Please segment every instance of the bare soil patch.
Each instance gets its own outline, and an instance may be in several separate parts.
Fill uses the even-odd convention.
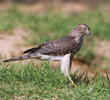
[[[25,31],[22,29],[16,28],[18,29],[13,30],[13,35],[8,35],[4,34],[6,35],[2,34],[0,36],[0,51],[2,55],[2,56],[6,58],[11,57],[16,55],[16,56],[21,54],[23,50],[24,51],[27,47],[24,47],[23,45],[24,43],[23,34],[25,34]]]
[[[21,11],[30,12],[37,12],[44,13],[48,11],[52,10],[56,13],[57,12],[59,12],[65,15],[69,14],[80,13],[85,11],[87,7],[87,6],[81,3],[71,2],[67,2],[67,3],[59,1],[54,1],[56,2],[46,2],[48,3],[44,2],[40,2],[36,3],[33,5],[25,5],[21,4],[23,5],[19,4],[21,5],[16,7]]]
[[[0,3],[0,11],[9,10],[11,7],[11,9],[15,9],[15,7],[20,11],[24,12],[39,13],[44,14],[44,13],[52,10],[54,13],[59,12],[65,15],[79,13],[83,12],[88,8],[87,4],[85,5],[84,3],[76,2],[67,2],[57,1],[54,1],[50,2],[37,2],[33,4],[27,5],[29,4],[20,3],[6,2]]]
[[[8,2],[0,2],[0,11],[9,10],[12,6],[13,5],[12,2],[6,1]]]
[[[99,41],[95,42],[98,44],[94,47],[94,49],[97,55],[104,57],[110,58],[110,42],[108,41]]]

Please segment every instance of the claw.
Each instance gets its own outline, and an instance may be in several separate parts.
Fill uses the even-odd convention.
[[[73,87],[77,87],[78,85],[73,82],[72,85]]]
[[[77,83],[76,85],[73,80],[72,80],[70,76],[68,76],[69,79],[73,87],[77,87]]]

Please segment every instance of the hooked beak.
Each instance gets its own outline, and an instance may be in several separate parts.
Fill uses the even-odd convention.
[[[88,34],[89,35],[92,33],[89,31]]]

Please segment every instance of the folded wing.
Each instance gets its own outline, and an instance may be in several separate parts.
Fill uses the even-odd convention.
[[[72,52],[72,49],[73,51],[76,47],[77,49],[77,44],[74,37],[70,37],[66,36],[68,37],[63,38],[50,42],[46,42],[42,44],[35,48],[34,48],[24,51],[24,53],[38,53],[52,55],[62,54],[66,54]]]

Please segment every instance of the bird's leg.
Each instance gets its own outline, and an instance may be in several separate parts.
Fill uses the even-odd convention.
[[[76,87],[77,85],[77,83],[76,85],[70,76],[70,70],[72,66],[72,62],[73,56],[71,54],[70,58],[69,69],[70,67],[69,71],[68,78],[72,84],[73,87]]]
[[[73,87],[76,87],[77,85],[77,83],[76,85],[72,79],[71,79],[70,75],[68,75],[68,79],[69,79]]]
[[[70,75],[69,74],[69,69],[70,65],[69,67],[70,63],[70,58],[71,54],[67,54],[63,57],[62,58],[60,63],[61,67],[62,68],[60,68],[62,73],[66,76]]]
[[[75,88],[76,85],[71,78],[69,73],[70,71],[70,70],[72,63],[72,55],[70,54],[66,54],[61,60],[60,64],[61,66],[61,72],[66,76],[67,76],[70,81]]]

